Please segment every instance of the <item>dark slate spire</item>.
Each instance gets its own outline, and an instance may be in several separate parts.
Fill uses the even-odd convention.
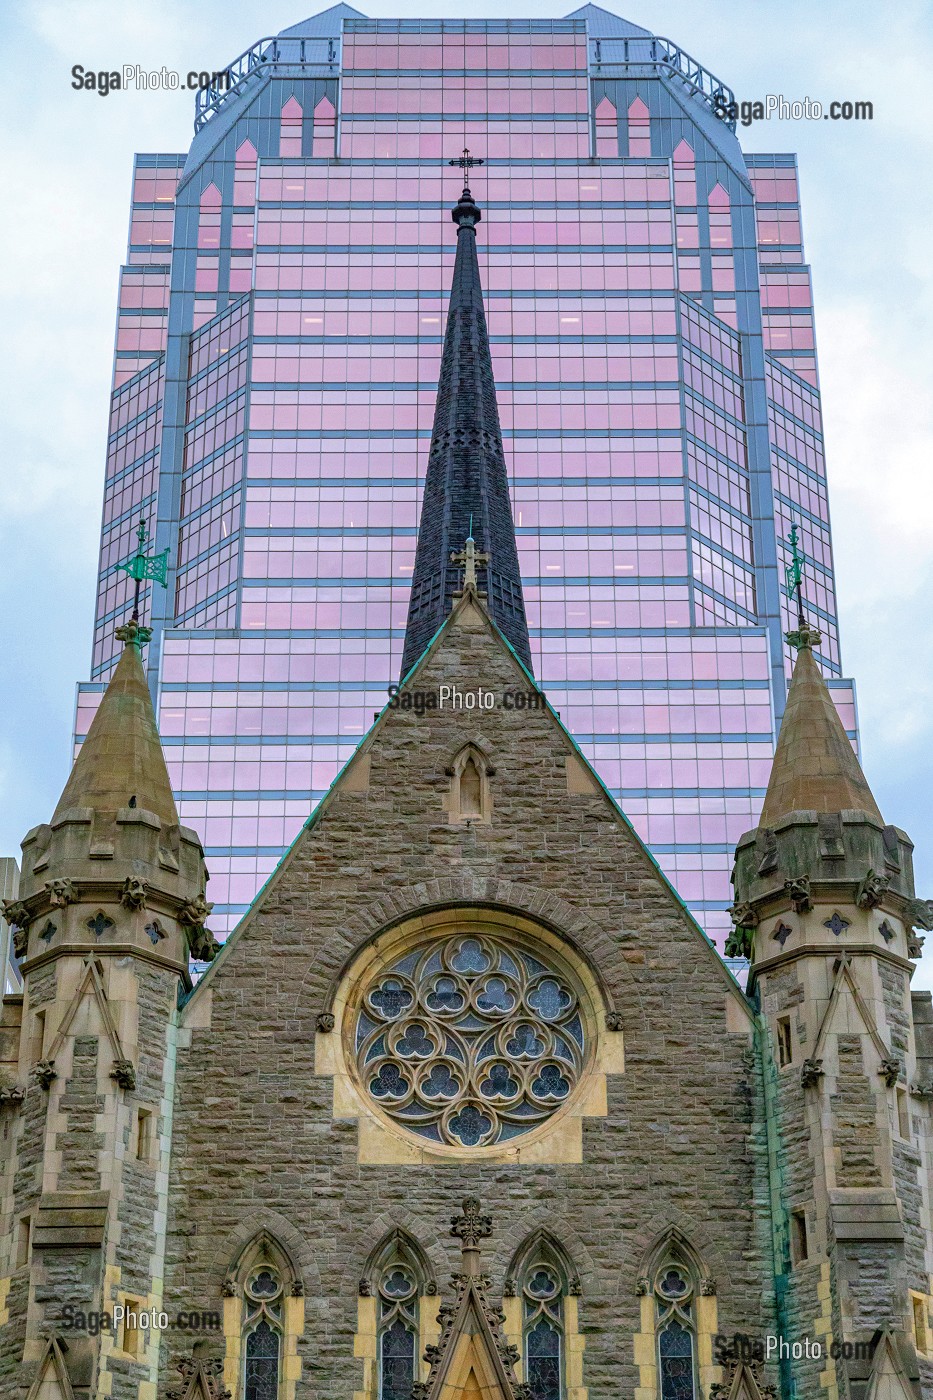
[[[458,228],[456,257],[425,486],[402,663],[402,676],[415,664],[446,617],[461,586],[462,570],[450,557],[463,550],[469,536],[476,542],[478,589],[486,594],[489,613],[528,669],[532,667],[506,469],[477,258],[475,227],[482,215],[467,186],[451,215]],[[473,164],[466,151],[460,165]]]

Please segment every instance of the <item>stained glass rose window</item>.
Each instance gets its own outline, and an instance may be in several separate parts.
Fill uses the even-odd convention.
[[[578,994],[569,977],[554,964],[543,946],[531,952],[500,937],[474,934],[451,937],[406,953],[381,970],[366,987],[354,1026],[357,1067],[367,1093],[394,1121],[431,1142],[468,1148],[506,1142],[540,1125],[567,1101],[581,1076],[586,1050]]]

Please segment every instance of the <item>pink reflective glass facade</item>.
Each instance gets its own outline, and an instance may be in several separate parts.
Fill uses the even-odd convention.
[[[470,179],[483,210],[479,252],[536,674],[562,718],[704,926],[722,944],[733,845],[760,810],[783,688],[782,545],[792,515],[802,524],[809,594],[827,638],[827,671],[840,676],[811,308],[793,163],[787,156],[743,158],[731,133],[692,119],[661,78],[591,61],[583,21],[441,24],[354,20],[345,25],[338,68],[278,71],[215,143],[209,122],[193,145],[174,211],[166,193],[182,162],[137,174],[130,262],[121,296],[121,333],[132,334],[142,292],[160,345],[119,347],[104,526],[95,678],[109,673],[112,628],[129,592],[113,565],[130,554],[138,510],[158,512],[158,547],[171,549],[170,590],[146,596],[162,733],[183,819],[200,832],[208,852],[217,933],[229,931],[381,708],[399,665],[454,253],[450,208],[460,184],[446,162],[466,145],[486,162]],[[836,689],[850,732],[856,727],[849,685]],[[89,687],[79,706],[78,737],[97,696]]]

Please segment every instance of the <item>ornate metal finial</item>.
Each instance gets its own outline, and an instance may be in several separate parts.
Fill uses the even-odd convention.
[[[138,623],[135,618],[115,629],[115,637],[126,645],[134,645],[139,650],[151,640],[152,629]]]
[[[481,1213],[481,1203],[477,1198],[469,1197],[462,1201],[463,1214],[452,1218],[451,1235],[461,1238],[463,1250],[477,1250],[480,1241],[491,1234],[492,1224],[491,1217]]]
[[[140,590],[142,581],[150,579],[160,584],[163,588],[167,587],[167,566],[169,550],[167,549],[157,555],[147,556],[144,548],[149,538],[145,516],[141,517],[137,531],[137,551],[131,559],[117,565],[117,569],[127,573],[135,580],[134,600],[132,621],[138,623],[139,615]],[[120,638],[130,640],[139,645],[135,638]],[[147,636],[143,641],[149,641]]]
[[[461,154],[458,158],[449,160],[449,165],[460,167],[464,172],[465,182],[468,178],[468,173],[471,168],[475,166],[482,165],[484,162],[483,158],[477,158],[472,156],[468,148],[464,147]]]
[[[791,554],[791,562],[785,566],[785,594],[790,599],[796,598],[798,626],[796,630],[786,633],[785,637],[790,646],[796,650],[818,647],[822,639],[818,630],[807,622],[804,610],[802,589],[803,567],[808,558],[799,548],[798,524],[793,520],[788,537]]]
[[[487,567],[491,557],[486,553],[476,550],[475,543],[472,533],[472,513],[470,520],[469,533],[462,551],[452,553],[450,557],[452,563],[464,568],[463,591],[470,587],[477,590],[477,567]]]
[[[473,199],[468,182],[469,169],[484,164],[483,159],[474,157],[470,154],[469,149],[465,147],[460,157],[449,161],[450,166],[459,166],[464,171],[464,186],[460,199],[451,212],[452,219],[457,224],[459,229],[474,229],[482,217],[481,211]]]

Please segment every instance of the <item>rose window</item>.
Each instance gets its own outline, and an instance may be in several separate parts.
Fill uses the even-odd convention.
[[[358,1069],[369,1096],[396,1122],[431,1142],[463,1147],[477,1147],[508,1141],[540,1125],[567,1101],[581,1076],[585,1048],[579,998],[567,975],[524,949],[485,935],[455,937],[403,955],[368,984],[356,1021],[355,1046]]]

